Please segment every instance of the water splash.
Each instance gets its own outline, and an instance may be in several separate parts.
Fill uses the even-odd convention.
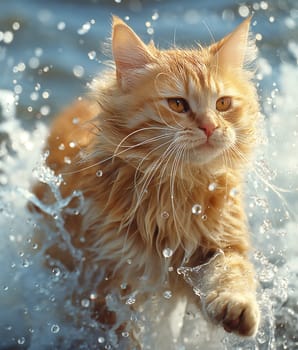
[[[35,217],[26,211],[26,202],[30,201],[51,216],[57,228],[63,226],[63,211],[70,210],[69,215],[76,215],[81,210],[84,200],[80,193],[74,192],[69,198],[62,198],[60,192],[61,177],[56,177],[44,164],[45,158],[36,166],[36,161],[41,148],[40,141],[46,134],[46,128],[41,124],[37,124],[36,131],[30,134],[22,128],[15,116],[15,101],[12,92],[1,92],[1,134],[5,136],[1,139],[0,156],[0,219],[1,229],[0,322],[0,347],[26,347],[31,350],[62,346],[62,349],[98,349],[98,346],[113,349],[128,343],[132,337],[129,329],[123,331],[123,335],[118,339],[114,329],[108,329],[95,322],[89,313],[97,296],[78,294],[77,304],[70,303],[72,291],[79,287],[77,271],[70,272],[53,260],[49,270],[43,268],[42,249],[31,240],[33,231],[41,229]],[[161,337],[172,343],[174,349],[249,349],[260,350],[294,348],[297,344],[297,307],[296,303],[297,277],[296,225],[287,218],[282,217],[283,209],[277,201],[272,199],[267,185],[253,177],[248,179],[250,185],[248,213],[257,246],[264,251],[263,256],[257,253],[253,256],[260,282],[259,299],[263,315],[262,323],[255,340],[245,340],[222,333],[214,333],[191,305],[181,306],[173,308],[172,303],[177,293],[166,286],[160,300],[148,300],[141,312],[131,312],[130,303],[137,295],[131,294],[123,301],[117,295],[113,295],[109,305],[124,319],[133,320],[141,330],[140,337],[148,348],[168,348]],[[281,96],[270,97],[277,106],[276,114],[272,118],[272,129],[276,129],[284,127],[287,132],[287,142],[273,138],[270,154],[280,161],[272,167],[274,172],[262,159],[255,164],[259,172],[266,180],[287,183],[286,172],[288,159],[296,160],[289,150],[295,150],[294,143],[296,136],[288,133],[289,128],[295,130],[297,120],[287,119],[287,123],[276,124],[279,110],[288,116],[297,114],[295,104]],[[56,199],[55,205],[45,207],[31,194],[29,183],[33,167],[35,175],[49,187]],[[181,275],[187,279],[198,297],[204,298],[204,290],[200,283],[200,279],[206,267],[200,266],[180,271]],[[283,67],[286,91],[294,92],[297,76],[290,67]],[[165,304],[172,308],[169,313],[171,322],[165,321]],[[290,177],[294,189],[296,181],[295,162]],[[35,93],[43,94],[41,87],[37,83]],[[21,64],[14,68],[21,71],[28,67]],[[285,253],[285,241],[289,241],[288,254]],[[237,189],[230,192],[231,197],[238,195]],[[74,208],[66,208],[74,200],[76,204]],[[50,237],[55,238],[56,232],[48,232]],[[67,239],[68,233],[62,230],[61,234]],[[280,146],[274,150],[274,141]],[[203,218],[201,210],[197,219]],[[73,249],[73,255],[77,256],[78,252]],[[297,201],[293,199],[292,203],[296,205]],[[77,117],[72,121],[77,124]],[[76,320],[81,320],[79,326]],[[38,95],[32,95],[33,99]]]
[[[183,275],[183,277],[188,284],[193,288],[194,293],[202,299],[206,296],[204,284],[202,283],[204,275],[205,275],[209,268],[217,262],[220,257],[221,259],[224,255],[224,252],[221,250],[217,250],[213,256],[206,263],[199,265],[195,267],[180,267],[176,270],[179,275]]]
[[[263,291],[259,293],[258,298],[262,316],[261,325],[255,338],[248,339],[244,339],[235,335],[231,334],[223,336],[221,343],[222,343],[225,349],[245,349],[258,350],[262,349],[266,350],[275,349],[274,319],[273,310],[273,305],[270,299],[270,293]],[[214,254],[206,263],[193,267],[186,267],[182,266],[177,269],[177,273],[183,276],[186,282],[192,287],[194,294],[199,296],[203,311],[205,309],[205,299],[207,295],[206,287],[203,281],[206,280],[206,274],[208,274],[211,268],[216,268],[216,264],[224,257],[224,252],[219,249]],[[271,270],[267,271],[270,275]]]

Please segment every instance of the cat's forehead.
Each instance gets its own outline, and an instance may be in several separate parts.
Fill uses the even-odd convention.
[[[207,65],[209,64],[210,59],[204,50],[181,50],[178,49],[174,50],[170,50],[165,53],[168,59],[170,66],[175,67],[182,72],[184,70],[191,71],[198,75],[201,75],[205,73],[207,69]]]
[[[206,53],[199,50],[184,51],[177,50],[167,52],[168,59],[166,63],[168,63],[167,69],[169,69],[172,76],[171,83],[174,83],[177,93],[181,95],[197,96],[199,94],[216,94],[222,89],[224,84],[217,74],[217,72],[214,68],[210,58]]]

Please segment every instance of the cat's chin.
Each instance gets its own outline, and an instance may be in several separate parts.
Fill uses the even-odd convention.
[[[190,152],[188,157],[186,160],[187,162],[192,164],[193,165],[201,166],[202,165],[206,165],[214,162],[219,157],[222,152],[219,150],[208,150],[204,149],[204,151],[200,150],[201,151],[195,150],[192,152]]]
[[[192,149],[189,153],[187,159],[187,161],[191,163],[192,164],[200,166],[201,165],[206,165],[211,163],[219,157],[224,151],[225,150],[221,147],[217,147],[213,145],[208,143],[204,143],[193,148]]]

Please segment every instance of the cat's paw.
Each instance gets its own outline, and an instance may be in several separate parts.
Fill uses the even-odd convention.
[[[220,293],[214,292],[210,293],[206,298],[205,308],[207,315],[214,323],[221,324],[226,331],[236,333],[242,336],[251,336],[255,335],[259,324],[260,314],[258,305],[253,295],[246,293],[241,294],[226,291]]]

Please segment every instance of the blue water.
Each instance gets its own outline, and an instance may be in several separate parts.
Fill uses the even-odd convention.
[[[0,185],[0,349],[74,349],[73,344],[77,341],[81,349],[102,349],[108,345],[107,339],[90,320],[84,306],[70,311],[84,320],[81,325],[69,322],[58,312],[65,307],[69,312],[69,306],[64,305],[64,297],[76,282],[72,275],[63,286],[63,271],[44,271],[41,260],[23,252],[31,245],[30,236],[37,225],[24,208],[29,195],[32,170],[38,162],[46,127],[61,108],[74,99],[88,91],[88,82],[105,68],[105,61],[111,58],[108,47],[112,13],[125,19],[147,43],[152,38],[159,47],[181,46],[194,46],[196,41],[206,45],[228,33],[248,15],[253,13],[252,28],[259,50],[257,81],[264,122],[260,127],[266,134],[255,164],[248,177],[247,210],[255,246],[252,258],[257,267],[261,287],[260,299],[264,312],[262,325],[255,341],[242,341],[208,330],[202,320],[187,317],[175,343],[171,343],[170,350],[211,349],[298,349],[298,259],[296,214],[298,209],[298,170],[297,153],[298,119],[297,94],[298,67],[298,4],[297,0],[255,1],[203,0],[161,1],[118,0],[114,1],[78,0],[0,0],[0,107]],[[162,349],[163,340],[153,339],[148,330],[143,336],[148,349]],[[167,325],[158,325],[162,338],[168,338]],[[12,108],[6,111],[8,101],[11,97],[17,111]],[[200,328],[196,334],[193,329],[197,322]],[[101,337],[105,337],[105,342],[100,343]],[[3,89],[11,91],[7,96]]]

